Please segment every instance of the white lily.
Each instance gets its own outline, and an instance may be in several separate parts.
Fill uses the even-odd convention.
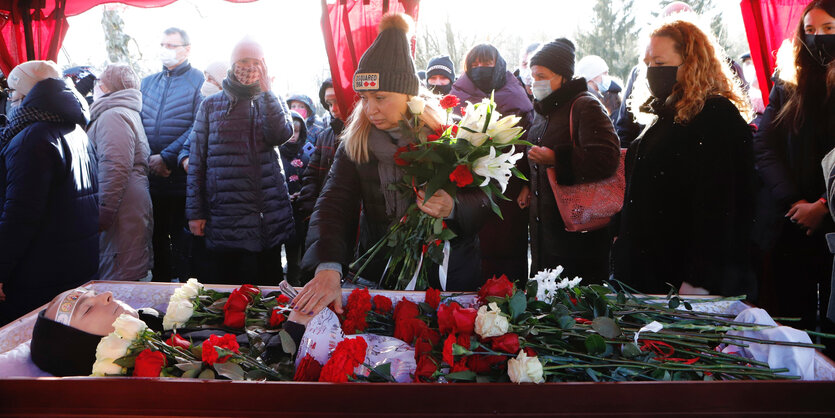
[[[497,155],[495,147],[490,147],[490,154],[480,158],[475,161],[473,165],[473,171],[477,174],[486,178],[479,187],[483,187],[489,184],[490,179],[494,179],[500,184],[502,193],[504,193],[512,173],[511,169],[515,166],[516,161],[523,157],[523,153],[518,153],[514,154],[515,146],[509,152]]]
[[[520,117],[513,115],[509,115],[498,120],[492,128],[487,131],[488,136],[492,137],[494,143],[499,144],[506,144],[518,136],[523,131],[522,127],[517,127],[516,125],[521,119]]]
[[[487,121],[487,114],[490,104],[489,99],[484,99],[482,102],[474,105],[468,101],[465,110],[465,115],[459,123],[459,128],[456,138],[465,140],[476,146],[480,146],[491,136],[488,132],[496,127],[498,119],[502,116],[501,114],[493,110],[486,130],[484,125]]]

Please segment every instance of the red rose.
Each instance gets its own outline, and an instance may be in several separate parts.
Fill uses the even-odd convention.
[[[517,334],[513,333],[508,333],[501,336],[493,338],[492,341],[491,346],[494,351],[515,354],[520,351],[520,347],[519,338]]]
[[[414,150],[414,145],[410,144],[407,146],[401,147],[397,149],[394,155],[395,164],[399,166],[408,166],[409,162],[401,158],[400,159],[400,154],[404,152],[409,152]]]
[[[283,294],[279,294],[276,298],[276,302],[280,305],[281,305],[285,306],[291,302],[291,299],[287,296]]]
[[[452,302],[448,304],[439,305],[437,312],[438,316],[438,323],[439,331],[444,334],[448,334],[453,332],[453,321],[452,316],[453,306],[458,306],[458,302]]]
[[[425,355],[420,358],[417,362],[415,373],[415,381],[419,382],[421,378],[424,379],[430,380],[436,371],[438,366],[430,355]]]
[[[235,335],[231,334],[226,334],[222,337],[218,337],[217,335],[211,335],[208,340],[204,341],[202,345],[202,360],[208,364],[213,365],[216,363],[224,363],[232,355],[227,355],[221,358],[219,356],[215,348],[216,347],[223,348],[238,353],[240,348]]]
[[[453,125],[451,131],[451,133],[453,137],[457,137],[458,132],[459,128],[458,125]],[[465,112],[463,108],[462,111],[462,116],[464,116]]]
[[[479,289],[478,296],[481,304],[487,304],[486,298],[489,296],[502,297],[509,297],[513,295],[514,289],[514,284],[504,275],[498,278],[494,277],[488,281]]]
[[[425,295],[425,303],[434,309],[437,310],[440,303],[440,290],[431,288],[427,288]]]
[[[423,329],[419,335],[419,338],[429,341],[433,346],[438,344],[441,339],[441,335],[436,331],[427,327],[426,329]]]
[[[322,370],[322,365],[309,354],[301,359],[297,368],[296,369],[293,380],[296,381],[318,381]]]
[[[445,340],[443,345],[442,354],[442,358],[444,362],[449,365],[453,365],[454,363],[453,344],[457,343],[457,338],[455,334],[449,334]]]
[[[473,177],[471,171],[467,165],[462,164],[457,166],[454,170],[449,176],[450,181],[454,182],[458,188],[467,186],[473,182]]]
[[[472,308],[463,308],[456,302],[452,302],[451,304],[439,306],[438,315],[438,322],[440,333],[452,333],[470,335],[473,333],[475,319],[477,315],[477,311]]]
[[[251,301],[251,297],[247,293],[243,292],[239,289],[235,289],[229,296],[223,308],[224,311],[236,311],[243,312],[247,307]]]
[[[374,311],[381,314],[386,314],[391,313],[393,308],[391,299],[385,296],[381,295],[376,295],[373,297]]]
[[[421,334],[424,330],[428,328],[427,324],[418,318],[405,318],[395,322],[394,337],[406,342],[411,345],[413,345],[416,337]]]
[[[469,350],[471,346],[471,335],[465,334],[458,334],[456,343],[466,349]]]
[[[422,355],[431,353],[434,348],[440,341],[440,335],[428,327],[422,330],[415,343],[415,358],[419,359]]]
[[[529,347],[525,347],[524,350],[527,356],[530,357],[536,357],[537,355],[536,351]]]
[[[278,309],[274,309],[271,314],[269,322],[269,326],[272,328],[276,328],[280,326],[283,322],[285,322],[287,318],[284,314],[280,313]]]
[[[489,372],[493,365],[498,365],[503,368],[506,364],[508,357],[492,355],[472,355],[467,358],[467,365],[469,369],[477,373],[482,373]]]
[[[224,312],[224,319],[223,324],[230,328],[244,328],[246,321],[246,315],[244,311],[234,311],[230,310]]]
[[[445,96],[440,100],[440,104],[443,109],[449,109],[458,106],[460,102],[459,98],[454,95],[449,94]]]
[[[462,359],[458,362],[457,362],[452,366],[451,373],[453,373],[465,371],[469,371],[466,358]]]
[[[145,349],[136,357],[133,375],[135,377],[159,377],[161,370],[166,364],[166,357],[162,352]]]
[[[239,289],[241,292],[250,297],[250,302],[254,296],[260,294],[261,292],[259,288],[255,286],[247,284],[243,284]]]
[[[164,342],[172,347],[180,347],[187,350],[191,347],[191,343],[187,340],[182,337],[178,334],[174,333]]]

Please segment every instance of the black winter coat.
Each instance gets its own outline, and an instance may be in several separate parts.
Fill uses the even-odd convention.
[[[309,218],[312,213],[315,204],[327,179],[330,169],[333,164],[335,154],[340,142],[339,136],[344,126],[342,121],[333,117],[326,130],[321,131],[315,141],[315,149],[312,154],[302,179],[302,187],[298,201],[298,207],[297,211],[305,218]]]
[[[613,176],[618,166],[620,158],[618,140],[605,108],[595,97],[588,93],[585,79],[579,78],[570,81],[542,101],[535,102],[535,110],[544,117],[537,119],[528,138],[534,144],[552,149],[556,155],[556,165],[557,183],[567,185],[593,182]],[[547,175],[546,167],[529,160],[530,166],[531,195],[530,223],[532,264],[531,273],[561,265],[566,268],[566,274],[571,276],[578,275],[587,279],[598,281],[604,279],[608,271],[607,260],[610,245],[606,229],[583,233],[565,231],[565,225],[560,215]],[[574,142],[570,136],[569,116],[571,105],[574,101]],[[593,269],[586,268],[593,263]]]
[[[284,100],[276,97],[272,92],[262,93],[251,100],[241,99],[232,107],[227,91],[222,91],[206,98],[201,104],[190,140],[191,144],[186,207],[186,216],[188,220],[207,219],[205,232],[207,248],[215,250],[227,250],[232,249],[259,252],[279,245],[293,235],[293,217],[286,185],[275,148],[293,136],[293,125]]]
[[[657,119],[628,149],[626,164],[627,187],[617,240],[614,245],[615,278],[647,293],[665,293],[670,289],[666,282],[678,287],[684,280],[693,286],[705,288],[712,294],[730,295],[751,294],[755,289],[748,253],[754,201],[754,178],[751,129],[731,102],[723,97],[710,97],[705,103],[703,110],[687,125],[675,124],[673,110],[661,108]]]
[[[0,325],[13,320],[49,301],[60,292],[97,278],[99,252],[98,221],[98,189],[95,153],[84,130],[90,116],[79,101],[84,100],[61,80],[47,79],[36,84],[23,100],[22,106],[36,108],[59,115],[69,123],[36,122],[28,126],[15,136],[0,153],[0,278],[7,300],[0,303]]]
[[[370,248],[386,234],[393,223],[398,220],[387,215],[382,187],[378,173],[377,161],[371,152],[369,163],[355,164],[348,156],[343,144],[338,149],[326,183],[314,208],[307,237],[307,248],[301,268],[312,272],[319,264],[329,262],[342,264],[343,276],[348,272],[347,265]],[[450,241],[451,251],[448,272],[447,291],[475,291],[484,281],[481,275],[478,234],[487,216],[492,212],[487,198],[479,189],[462,189],[457,193],[453,219],[446,223],[458,236]],[[380,281],[386,261],[381,254],[375,259],[375,263],[363,272],[363,278],[376,283]],[[430,268],[430,284],[437,275],[437,268]],[[357,231],[361,232],[357,240]]]

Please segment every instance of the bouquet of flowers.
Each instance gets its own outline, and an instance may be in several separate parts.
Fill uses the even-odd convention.
[[[186,327],[193,328],[208,326],[217,327],[222,326],[233,330],[248,329],[270,330],[279,328],[286,319],[290,310],[288,306],[291,300],[285,294],[277,293],[264,296],[258,287],[246,284],[230,292],[220,292],[205,288],[196,279],[189,279],[186,284],[177,289],[170,298],[167,310],[163,320],[163,327],[167,330]]]
[[[212,335],[201,344],[193,344],[176,333],[164,341],[160,334],[148,329],[144,322],[132,316],[123,314],[114,323],[115,332],[103,337],[96,350],[96,361],[93,366],[92,375],[97,376],[173,377],[211,379],[222,377],[234,380],[291,380],[294,373],[292,358],[296,351],[296,347],[289,335],[281,337],[283,355],[275,364],[267,365],[262,358],[263,351],[259,351],[258,347],[263,344],[256,338],[250,338],[250,348],[241,348],[234,334]]]
[[[411,113],[415,115],[412,121],[402,121],[401,126],[407,135],[414,135],[419,139],[418,143],[401,148],[394,154],[395,164],[403,170],[402,182],[388,186],[406,193],[418,194],[418,189],[423,189],[426,200],[439,190],[445,190],[453,199],[461,188],[478,188],[486,194],[495,213],[501,217],[501,213],[494,199],[507,199],[503,194],[512,175],[525,180],[524,176],[514,165],[524,155],[514,147],[531,145],[519,139],[524,133],[522,128],[516,126],[520,118],[512,115],[503,117],[495,109],[497,104],[490,98],[476,104],[467,103],[463,117],[458,123],[444,125],[432,135],[425,135],[423,122],[417,117],[425,110],[425,103],[417,96],[408,103]],[[389,261],[381,284],[386,288],[400,290],[426,289],[428,273],[427,259],[438,265],[444,265],[449,253],[448,241],[456,236],[441,219],[426,215],[414,203],[384,237],[351,265],[358,278],[373,258],[385,248]],[[447,95],[439,102],[447,113],[447,124],[453,108],[460,103],[455,96]]]

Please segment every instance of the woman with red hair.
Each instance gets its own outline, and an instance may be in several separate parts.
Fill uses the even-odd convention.
[[[649,127],[631,144],[626,157],[626,192],[614,254],[615,277],[641,291],[651,293],[667,293],[670,283],[683,294],[749,295],[755,290],[748,255],[753,209],[753,174],[752,133],[744,117],[749,111],[738,81],[730,72],[721,50],[712,38],[692,23],[677,20],[662,24],[652,32],[647,54],[646,83],[637,82],[631,105],[636,116],[644,119]]]

